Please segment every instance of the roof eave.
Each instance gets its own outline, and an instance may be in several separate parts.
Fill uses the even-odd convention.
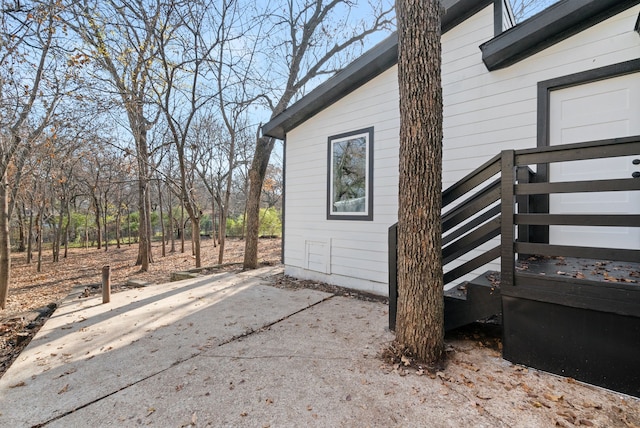
[[[344,69],[313,90],[270,121],[262,126],[263,135],[280,139],[284,139],[286,133],[323,109],[334,103],[375,77],[397,64],[397,55],[398,49],[397,34],[394,33],[350,64]],[[493,3],[494,0],[441,0],[443,14],[441,23],[443,34],[479,11]]]
[[[574,35],[585,29],[640,3],[640,0],[587,0],[578,2],[574,0],[563,0],[551,6],[543,11],[520,23],[515,27],[503,33],[481,45],[482,58],[488,70],[491,71],[507,67]]]
[[[263,135],[280,139],[284,139],[286,132],[306,120],[311,112],[315,113],[325,108],[391,67],[397,62],[397,33],[393,34],[357,59],[344,69],[317,87],[290,107],[267,123],[262,126]]]

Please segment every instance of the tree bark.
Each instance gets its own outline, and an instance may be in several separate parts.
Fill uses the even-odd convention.
[[[157,185],[158,189],[159,207],[160,221],[161,225],[162,251],[161,253],[162,257],[166,257],[166,253],[165,230],[165,226],[163,214],[162,197],[162,192],[160,179],[158,177]]]
[[[6,174],[6,171],[0,183],[0,308],[5,309],[7,300],[8,290],[10,279],[10,250],[9,217],[8,213],[9,209],[9,203],[8,199],[9,186]]]
[[[101,214],[101,209],[100,204],[96,195],[93,195],[93,198],[95,210],[95,220],[97,232],[97,248],[98,250],[102,249],[102,237]]]
[[[25,231],[25,214],[26,212],[25,207],[23,202],[17,211],[18,213],[18,221],[19,235],[18,239],[19,239],[17,250],[19,252],[23,252],[26,250],[25,237],[26,236]]]
[[[29,219],[27,249],[27,264],[31,264],[33,255],[32,251],[33,235],[33,201],[31,201]]]
[[[399,48],[398,70],[400,106],[399,195],[398,230],[398,308],[396,330],[396,341],[401,350],[428,364],[435,364],[444,357],[443,298],[443,280],[441,250],[441,184],[442,162],[442,110],[440,24],[440,2],[436,0],[396,0],[398,24]]]
[[[264,180],[271,153],[275,143],[275,139],[263,136],[257,139],[256,149],[249,173],[250,184],[247,205],[245,249],[244,261],[243,265],[244,269],[253,269],[257,268],[258,258],[259,216],[261,194]]]

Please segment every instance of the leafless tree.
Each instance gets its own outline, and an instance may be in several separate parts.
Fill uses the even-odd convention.
[[[511,0],[512,9],[516,22],[520,22],[535,13],[539,12],[550,5],[555,3],[560,0]]]
[[[61,43],[58,35],[63,29],[58,19],[61,5],[56,1],[39,2],[26,1],[14,3],[10,8],[3,2],[0,7],[4,8],[0,14],[0,113],[0,308],[5,308],[10,278],[10,220],[24,166],[35,142],[48,124],[65,90],[65,69],[70,65],[64,55],[53,55]]]
[[[371,15],[355,24],[349,20],[351,8],[356,4],[349,0],[289,0],[277,4],[277,8],[265,14],[264,19],[271,23],[272,27],[265,30],[267,34],[263,37],[276,47],[272,50],[268,50],[270,57],[268,62],[274,64],[274,71],[280,74],[280,80],[273,75],[269,78],[274,84],[283,86],[275,93],[265,95],[272,118],[283,112],[295,98],[319,77],[333,74],[341,68],[352,55],[358,53],[367,37],[378,32],[391,29],[394,23],[393,6],[385,7],[384,3],[380,2],[373,6]],[[256,147],[249,172],[250,187],[247,204],[247,227],[245,243],[244,267],[250,270],[257,267],[258,256],[257,252],[259,228],[259,211],[263,185],[269,161],[275,142],[273,138],[263,136],[256,139]],[[282,64],[284,68],[277,68],[277,64]]]
[[[139,250],[136,264],[140,265],[142,271],[149,271],[149,263],[153,261],[151,249],[150,192],[151,169],[149,164],[150,152],[148,134],[157,120],[160,113],[149,101],[150,89],[147,67],[158,53],[153,31],[161,25],[165,3],[160,0],[109,0],[105,1],[89,0],[81,0],[70,5],[69,10],[71,16],[65,21],[82,39],[86,46],[83,53],[91,59],[98,69],[93,77],[94,81],[103,84],[118,98],[126,116],[129,130],[134,139],[138,178],[138,208],[140,217],[139,234]]]

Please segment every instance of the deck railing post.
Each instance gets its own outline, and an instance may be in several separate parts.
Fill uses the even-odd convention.
[[[388,233],[388,271],[389,279],[388,277],[389,287],[389,329],[395,331],[397,308],[397,300],[398,296],[397,283],[397,223],[389,228]]]
[[[501,286],[514,286],[515,257],[514,252],[514,213],[515,199],[514,195],[515,173],[515,154],[514,150],[503,150],[501,153]]]
[[[530,199],[530,195],[523,195],[519,196],[516,196],[517,212],[520,214],[526,214],[531,212]],[[532,172],[528,166],[518,166],[516,169],[516,175],[517,183],[519,184],[530,183]],[[530,226],[525,224],[518,224],[517,229],[518,230],[517,239],[520,242],[530,242]]]

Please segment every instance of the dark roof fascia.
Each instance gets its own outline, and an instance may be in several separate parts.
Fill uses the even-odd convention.
[[[334,103],[346,95],[391,67],[397,62],[397,33],[393,34],[357,59],[341,71],[317,87],[277,116],[261,127],[263,135],[274,137],[278,139],[284,139],[286,132],[295,127],[329,105]]]
[[[262,134],[279,139],[284,139],[286,133],[330,105],[334,103],[380,74],[397,64],[398,46],[397,33],[394,33],[350,64],[341,71],[320,85],[267,123],[262,126]],[[441,0],[443,15],[441,22],[443,34],[493,2],[495,0]]]
[[[447,32],[453,28],[466,20],[494,2],[496,0],[441,0],[441,5],[443,9],[443,14],[441,20],[441,29],[443,34]]]
[[[640,0],[562,0],[480,46],[484,63],[489,71],[505,68],[576,34],[604,20],[640,3]]]

